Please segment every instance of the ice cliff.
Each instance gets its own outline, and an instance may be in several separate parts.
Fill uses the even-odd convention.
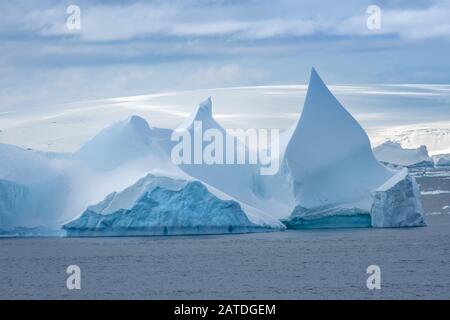
[[[420,196],[420,191],[415,179],[408,174],[408,170],[405,168],[398,172],[381,186],[376,191],[373,204],[371,210],[371,219],[373,227],[406,227],[421,226],[425,225],[423,211]]]

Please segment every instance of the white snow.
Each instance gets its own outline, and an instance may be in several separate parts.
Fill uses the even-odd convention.
[[[409,175],[407,169],[405,168],[398,172],[390,179],[376,190],[374,200],[371,211],[372,227],[412,227],[425,225],[424,215],[421,202],[419,188],[414,178]]]
[[[423,145],[427,146],[428,152],[432,155],[443,154],[450,153],[450,122],[446,121],[436,121],[438,122],[415,124],[384,128],[377,132],[373,132],[373,137],[376,141],[375,145],[378,145],[383,142],[390,141],[399,143],[403,148],[416,149]],[[445,111],[443,111],[439,114],[442,116]]]
[[[374,154],[377,159],[382,162],[385,163],[408,167],[421,166],[433,166],[433,160],[429,157],[428,152],[426,146],[423,145],[416,149],[410,149],[402,148],[401,144],[396,142],[388,141],[372,149]]]

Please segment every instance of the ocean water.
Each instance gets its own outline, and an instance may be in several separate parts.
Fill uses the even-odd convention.
[[[298,230],[275,233],[236,235],[189,237],[69,238],[13,238],[0,240],[0,299],[7,299],[78,299],[82,298],[95,299],[241,299],[374,299],[421,299],[450,298],[450,214],[428,216],[429,227],[406,229],[352,229],[330,230]],[[74,263],[81,268],[81,290],[68,290],[66,286],[66,267]],[[374,264],[381,268],[381,290],[370,290],[366,288],[367,267]]]

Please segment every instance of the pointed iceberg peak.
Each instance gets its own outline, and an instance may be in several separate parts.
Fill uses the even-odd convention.
[[[139,130],[149,130],[152,128],[151,127],[145,119],[141,117],[136,115],[133,115],[129,117],[124,121],[124,124],[130,126]]]
[[[379,164],[374,158],[367,135],[361,126],[339,102],[329,90],[313,67],[303,110],[289,141],[284,154],[284,160],[292,173],[295,197],[298,204],[306,208],[321,207],[330,204],[356,202],[369,197],[372,191],[391,176],[390,172]]]
[[[145,119],[137,115],[133,115],[129,116],[126,120],[131,124],[146,123],[147,123]]]
[[[117,122],[107,127],[102,130],[90,140],[85,143],[74,155],[75,159],[81,160],[91,167],[101,171],[105,171],[113,169],[131,160],[141,158],[148,155],[156,149],[152,142],[153,136],[153,130],[148,124],[146,120],[138,116],[134,115]]]
[[[346,113],[348,112],[344,108],[330,91],[320,76],[317,72],[316,69],[312,68],[304,107],[306,110],[313,107],[321,109],[317,112],[325,112],[328,110],[332,113],[334,108],[334,110],[341,109]]]
[[[331,96],[332,94],[314,67],[312,67],[311,71],[309,84],[308,87],[308,92],[312,90],[322,90],[327,91]]]
[[[121,134],[126,134],[126,132],[134,132],[134,133],[139,135],[145,137],[151,134],[152,128],[145,119],[141,117],[136,115],[131,115],[133,116],[130,116],[124,120],[118,122],[110,126],[110,128],[112,128],[116,127],[115,131],[116,130],[118,130],[123,133]]]
[[[200,103],[193,113],[175,130],[183,130],[191,128],[193,125],[194,121],[201,121],[204,128],[215,127],[220,127],[220,125],[214,120],[212,112],[212,100],[210,96],[207,99]]]
[[[310,79],[310,83],[313,78],[316,79],[316,78],[321,81],[323,82],[319,75],[317,71],[313,66],[311,69]]]
[[[206,100],[200,103],[196,111],[196,120],[200,120],[205,118],[209,118],[212,117],[212,98],[210,97],[209,96]]]

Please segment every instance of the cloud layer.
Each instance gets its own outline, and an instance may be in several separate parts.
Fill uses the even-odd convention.
[[[130,95],[154,91],[269,84],[305,83],[311,65],[316,66],[329,81],[337,83],[374,82],[450,83],[450,62],[446,56],[450,49],[450,1],[377,1],[381,11],[381,29],[369,30],[365,24],[368,17],[366,10],[372,1],[351,0],[343,2],[334,1],[258,0],[186,0],[122,1],[81,0],[73,2],[81,8],[81,29],[76,31],[66,28],[67,8],[73,1],[40,0],[0,1],[2,16],[0,23],[0,107],[40,105],[94,98]]]

